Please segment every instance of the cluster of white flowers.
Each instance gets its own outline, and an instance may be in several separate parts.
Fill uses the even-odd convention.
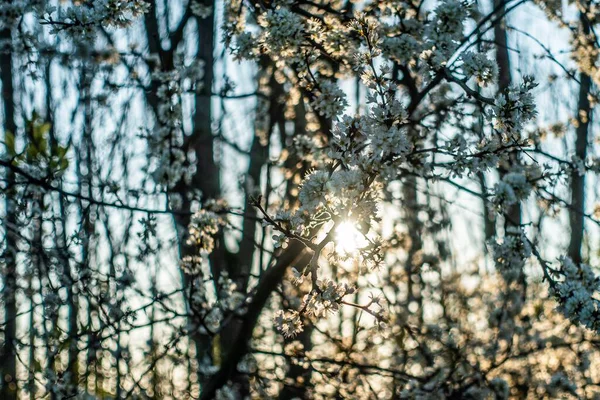
[[[355,167],[351,169],[336,170],[331,172],[320,170],[310,173],[303,181],[298,196],[301,205],[289,218],[293,230],[299,233],[303,233],[315,223],[315,218],[321,218],[325,215],[329,218],[340,217],[347,217],[351,213],[355,219],[365,218],[369,221],[376,213],[376,203],[373,201],[376,195],[376,186],[368,183],[368,175],[363,171]]]
[[[251,33],[245,31],[235,35],[235,42],[231,46],[231,51],[236,59],[255,59],[260,52],[256,50],[256,45],[257,37]]]
[[[348,381],[371,368],[352,367],[357,359],[378,367],[378,385],[388,391],[384,365],[390,365],[393,393],[381,393],[384,398],[400,395],[407,398],[457,397],[506,399],[515,395],[520,377],[512,376],[511,356],[537,366],[535,353],[558,341],[533,330],[534,324],[547,322],[549,313],[537,310],[523,312],[527,294],[514,290],[516,279],[523,277],[525,263],[535,251],[521,228],[507,227],[502,241],[491,244],[497,271],[505,278],[472,295],[442,273],[434,247],[446,246],[434,236],[448,225],[449,218],[440,223],[427,187],[427,206],[420,200],[422,187],[440,178],[473,175],[513,163],[509,153],[521,150],[524,126],[535,116],[532,93],[535,84],[528,77],[522,86],[510,88],[493,102],[465,86],[469,78],[484,88],[495,83],[498,67],[480,49],[462,54],[455,69],[446,64],[456,57],[460,45],[474,49],[463,35],[471,10],[468,2],[443,0],[422,10],[412,4],[384,1],[369,4],[353,17],[336,2],[299,3],[289,0],[253,3],[234,0],[225,2],[226,45],[233,45],[236,57],[272,61],[260,77],[254,129],[261,144],[267,146],[266,176],[280,167],[290,186],[270,192],[264,208],[266,231],[273,234],[274,246],[285,248],[291,239],[301,242],[314,254],[310,264],[291,270],[293,287],[284,282],[281,292],[286,310],[275,311],[275,328],[289,339],[303,331],[303,322],[326,317],[348,305],[375,318],[380,329],[384,327],[383,297],[374,297],[365,305],[356,304],[366,297],[355,286],[373,288],[368,267],[383,259],[380,247],[387,250],[382,292],[398,295],[390,331],[374,336],[375,328],[366,329],[340,312],[337,316],[344,331],[346,322],[355,323],[358,345],[343,340],[344,353],[338,347],[313,345],[305,354],[298,342],[285,346],[285,353],[305,357],[297,364],[309,369],[314,354],[325,354],[331,347]],[[218,339],[231,321],[246,313],[254,282],[263,280],[251,274],[247,288],[218,268],[211,271],[203,264],[215,247],[215,240],[227,222],[224,213],[206,203],[191,219],[188,242],[198,252],[181,260],[189,296],[188,332]],[[197,156],[186,150],[183,126],[188,113],[184,93],[203,90],[204,61],[189,62],[175,52],[173,72],[149,72],[157,100],[156,121],[149,142],[156,182],[172,190],[176,183],[190,183]],[[55,29],[87,40],[99,27],[123,27],[148,7],[141,1],[99,0],[80,2],[55,14],[51,10],[45,21]],[[551,286],[564,315],[599,332],[598,280],[587,265],[577,266],[564,259],[562,269],[555,272]],[[531,166],[511,166],[495,187],[491,203],[500,214],[530,197],[541,176]],[[394,234],[382,244],[380,218],[386,209],[379,204],[406,200],[407,217],[415,220],[408,235]],[[338,371],[332,366],[325,378],[316,373],[302,383],[318,397],[321,387],[333,388],[343,398],[361,398],[360,385],[329,378]],[[290,92],[277,99],[285,113],[276,145],[271,142],[271,90],[267,75]],[[569,374],[547,369],[542,385],[550,398],[576,391]],[[336,230],[350,225],[364,244],[351,244],[359,255],[344,256]],[[349,104],[340,81],[359,78],[356,116],[344,115]],[[265,373],[264,365],[248,354],[237,363],[237,373]],[[208,1],[189,0],[191,14],[201,19],[212,18],[215,11]],[[45,313],[54,318],[66,303],[56,293],[44,295]],[[231,381],[216,391],[217,400],[242,397]],[[110,319],[120,320],[128,315],[118,301],[105,302]],[[14,24],[23,1],[6,8],[6,24]],[[220,368],[209,361],[197,363],[200,373],[210,376]],[[291,109],[307,125],[290,133]],[[415,200],[395,189],[413,190],[404,174],[415,175]],[[169,193],[170,208],[177,210],[183,202],[183,194]],[[271,184],[259,185],[248,178],[245,186],[248,196]],[[480,115],[489,110],[497,132],[484,125]],[[587,172],[585,162],[575,157],[570,161],[579,173]],[[307,339],[324,338],[335,321]],[[390,346],[403,349],[388,356],[379,354]],[[598,54],[580,55],[593,65]],[[133,277],[125,275],[119,281],[128,287]],[[258,26],[245,29],[255,15]],[[281,207],[273,219],[266,213]],[[274,353],[283,340],[275,337]],[[465,80],[448,76],[463,73]],[[225,257],[226,268],[236,267]],[[62,286],[71,285],[64,274]],[[292,139],[295,153],[288,152]],[[504,283],[508,290],[497,293]],[[331,271],[331,279],[322,278]]]
[[[319,90],[311,104],[319,113],[327,118],[331,118],[336,117],[341,114],[348,105],[345,94],[335,82],[325,80],[319,83]]]
[[[521,131],[535,115],[532,92],[536,84],[528,77],[521,86],[510,88],[499,96],[495,103],[482,101],[483,110],[494,118],[495,127],[501,134],[485,131],[483,136],[456,134],[449,140],[439,139],[428,150],[426,135],[429,112],[434,113],[427,105],[446,105],[453,111],[452,83],[465,83],[441,74],[464,40],[465,23],[471,12],[469,3],[450,0],[440,2],[425,20],[419,21],[418,14],[410,10],[398,10],[385,2],[380,5],[381,21],[366,13],[358,14],[341,28],[335,17],[311,18],[280,3],[269,9],[257,11],[258,30],[239,29],[241,24],[232,24],[231,35],[235,44],[234,54],[239,57],[254,58],[266,53],[274,60],[282,76],[293,70],[291,82],[306,91],[312,109],[306,115],[315,132],[324,128],[314,113],[331,120],[331,132],[317,132],[327,138],[320,143],[327,162],[309,164],[311,169],[303,178],[298,193],[298,203],[273,218],[266,218],[265,224],[273,226],[275,247],[285,247],[291,238],[302,241],[315,252],[315,262],[301,271],[292,270],[292,280],[298,291],[313,283],[307,294],[297,297],[292,309],[277,311],[274,319],[278,330],[286,337],[292,337],[303,331],[303,317],[321,318],[347,304],[342,298],[356,291],[354,287],[317,277],[322,271],[319,262],[330,265],[346,262],[335,248],[319,253],[328,242],[335,242],[330,230],[349,219],[360,222],[359,233],[369,245],[355,258],[362,272],[369,259],[377,259],[379,242],[373,239],[382,189],[385,185],[398,179],[399,171],[406,169],[424,175],[442,170],[458,176],[486,171],[510,160],[510,154],[526,144]],[[502,242],[493,244],[493,252],[498,271],[510,282],[521,276],[526,261],[532,252],[529,242],[521,229],[509,228]],[[529,197],[539,178],[528,165],[509,170],[495,188],[493,202],[500,214]],[[462,64],[452,72],[462,71],[466,79],[473,79],[482,87],[493,85],[498,75],[497,65],[482,52],[466,52],[461,57]],[[337,79],[347,75],[361,78],[365,91],[366,106],[354,116],[344,115],[347,101]],[[310,133],[293,139],[297,152],[305,160],[313,161],[317,140]],[[507,382],[498,378],[480,393],[508,398]],[[441,168],[429,160],[429,151],[448,157],[451,161]],[[353,305],[383,321],[382,306],[377,310],[368,309],[379,302],[365,306]],[[393,70],[387,64],[391,59],[402,64]],[[443,81],[430,91],[427,85],[433,80]],[[514,313],[518,313],[522,305],[517,298],[514,302]],[[499,322],[507,316],[503,308],[497,318]],[[334,73],[328,62],[331,58],[337,68]],[[407,103],[406,91],[416,103]],[[336,37],[334,30],[344,33]],[[420,77],[413,81],[412,73]]]
[[[402,125],[406,122],[407,114],[403,104],[394,96],[397,86],[385,78],[390,72],[389,66],[382,66],[378,74],[373,71],[365,71],[362,75],[362,80],[370,90],[367,94],[367,102],[370,106],[370,112],[360,119],[359,126],[369,145],[366,149],[368,155],[362,160],[358,159],[358,164],[369,165],[382,168],[381,173],[385,170],[387,165],[397,165],[412,148],[406,136],[406,132]],[[352,140],[353,131],[348,131],[345,136],[351,135],[348,139]],[[359,151],[358,155],[365,154]]]
[[[485,54],[481,53],[466,52],[462,56],[463,63],[462,68],[463,72],[467,78],[474,77],[479,86],[484,87],[494,83],[497,77],[498,72],[498,68],[495,62],[489,59]]]
[[[311,41],[316,44],[322,47],[326,53],[333,57],[341,57],[346,56],[349,48],[353,48],[351,36],[348,34],[351,28],[346,24],[338,19],[327,15],[323,20],[314,18],[307,21],[307,29]]]
[[[148,151],[152,161],[150,169],[156,182],[170,189],[174,188],[182,180],[189,184],[196,171],[196,164],[190,161],[184,147],[184,134],[182,126],[182,95],[186,92],[193,91],[199,94],[203,89],[203,79],[205,72],[205,64],[204,60],[197,59],[185,66],[181,59],[175,58],[175,69],[171,71],[153,71],[151,78],[158,87],[156,91],[157,100],[156,121],[154,128],[148,135]],[[159,66],[159,61],[155,54],[147,57],[155,66]],[[176,198],[177,194],[173,193],[171,200],[175,209],[180,201]]]
[[[317,280],[314,289],[303,297],[300,311],[290,310],[285,311],[279,310],[274,317],[274,321],[279,331],[286,337],[293,337],[303,331],[302,314],[311,315],[315,317],[325,317],[328,313],[337,312],[339,309],[344,297],[355,293],[357,289],[345,283],[339,284],[330,279]],[[294,281],[298,285],[302,283],[304,276],[295,269],[293,269]],[[373,301],[366,308],[377,303]],[[373,311],[374,315],[382,310]]]
[[[282,59],[302,59],[302,55],[300,47],[304,40],[305,30],[305,26],[300,16],[284,7],[277,7],[276,9],[270,10],[259,18],[259,24],[264,28],[261,35],[257,40],[264,52],[271,55],[275,60]]]
[[[170,72],[157,72],[153,74],[153,78],[158,84],[156,95],[159,101],[156,115],[157,123],[148,137],[148,150],[154,162],[151,170],[155,181],[169,188],[173,188],[182,178],[188,183],[195,172],[193,165],[189,165],[186,153],[183,148],[184,140],[182,129],[182,119],[181,96],[182,92],[180,74],[174,70]]]
[[[201,255],[197,255],[193,256],[184,256],[181,260],[180,264],[182,271],[189,275],[198,275],[202,273],[203,260]]]
[[[414,36],[407,34],[400,34],[399,36],[387,37],[383,39],[381,47],[384,54],[393,60],[403,64],[411,61],[415,54],[419,54],[421,51],[422,45]]]
[[[96,22],[106,27],[112,27],[123,28],[129,26],[133,20],[139,17],[150,10],[150,5],[144,0],[94,0],[93,5],[94,12],[96,15]]]
[[[227,312],[235,312],[242,315],[244,311],[243,307],[246,300],[246,295],[240,291],[240,289],[237,284],[230,279],[227,274],[223,274],[219,280],[219,291],[218,295],[220,308]]]
[[[596,332],[600,332],[600,303],[596,296],[600,290],[600,279],[594,273],[589,265],[583,264],[575,264],[569,257],[564,257],[559,261],[561,262],[560,269],[553,272],[554,278],[556,279],[551,287],[552,292],[559,303],[559,309],[564,315],[575,323],[579,323]]]
[[[513,281],[523,273],[523,267],[526,260],[532,255],[532,250],[529,242],[523,231],[517,227],[510,226],[506,229],[506,233],[503,239],[502,243],[494,242],[492,244],[494,260],[497,268],[507,281]]]
[[[131,0],[127,1],[119,0],[95,0],[90,5],[86,3],[70,6],[63,12],[59,13],[56,7],[51,6],[46,8],[45,12],[42,19],[45,23],[51,26],[53,34],[64,32],[68,34],[71,39],[83,42],[94,42],[96,37],[96,28],[100,26],[122,28],[129,26],[134,19],[149,11],[150,6],[145,0]]]
[[[429,43],[429,48],[421,54],[421,58],[426,60],[436,66],[444,65],[457,49],[463,36],[464,22],[468,16],[470,5],[468,2],[453,0],[447,0],[442,2],[436,7],[432,21],[426,25],[425,34]]]
[[[573,35],[571,39],[571,43],[573,50],[571,55],[579,70],[589,75],[596,84],[600,83],[600,70],[598,60],[600,53],[596,41],[595,34],[591,33],[587,34],[579,30],[573,30]]]
[[[447,154],[452,156],[453,162],[448,168],[453,176],[461,177],[466,174],[471,175],[480,172],[488,171],[503,162],[508,161],[510,152],[514,150],[514,144],[506,145],[499,136],[495,136],[469,141],[460,134],[445,142],[443,148]],[[521,142],[516,143],[521,144]]]
[[[199,282],[198,286],[190,293],[190,308],[195,317],[188,326],[188,330],[193,331],[198,331],[204,334],[214,335],[219,333],[226,317],[233,315],[244,315],[246,311],[246,302],[247,296],[229,276],[224,271],[215,283],[217,290],[216,296],[209,295],[203,283]]]
[[[532,186],[529,182],[527,176],[521,172],[511,172],[506,174],[502,178],[502,180],[495,185],[493,202],[500,211],[507,211],[510,207],[527,198],[531,192]]]
[[[344,296],[355,293],[356,289],[350,286],[345,283],[339,284],[329,279],[317,280],[317,289],[306,295],[303,300],[303,308],[308,313],[317,317],[321,317],[326,316],[328,312],[336,312],[339,310],[340,302]]]
[[[274,320],[277,330],[281,332],[286,338],[294,337],[303,331],[303,324],[300,315],[297,311],[291,310],[286,311],[278,310],[275,315]]]
[[[193,245],[205,253],[211,253],[213,250],[215,241],[214,236],[218,233],[220,228],[226,224],[226,219],[212,211],[202,209],[193,214],[189,227],[189,235],[187,241],[189,245]]]
[[[297,156],[308,161],[313,161],[316,157],[321,145],[314,139],[316,138],[306,135],[298,135],[294,137],[293,142],[294,151]]]
[[[533,119],[536,114],[534,99],[531,92],[537,85],[532,77],[526,75],[522,84],[518,87],[511,87],[502,95],[497,98],[493,109],[494,127],[504,134],[510,137],[520,137],[524,124]]]
[[[325,171],[314,171],[304,178],[298,197],[302,205],[306,210],[317,209],[324,205],[326,201],[325,194],[325,188],[330,178],[328,173]]]

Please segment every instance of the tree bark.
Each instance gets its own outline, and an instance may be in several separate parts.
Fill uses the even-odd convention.
[[[571,172],[571,207],[569,210],[569,221],[571,230],[571,234],[568,252],[569,257],[576,263],[582,263],[582,257],[581,251],[584,233],[585,195],[585,174],[580,175],[577,168],[573,168]],[[576,130],[575,154],[577,158],[585,162],[587,156],[589,123],[591,116],[591,107],[588,95],[589,95],[592,84],[591,77],[587,74],[581,71],[578,100],[577,117],[578,124]],[[585,15],[580,14],[580,23],[582,28],[583,34],[588,35],[590,32],[590,27]]]
[[[16,239],[12,232],[16,227],[16,216],[14,212],[14,205],[10,195],[11,186],[14,182],[14,174],[7,168],[5,178],[9,187],[5,199],[5,219],[4,223],[5,237],[5,250],[2,256],[4,281],[2,296],[4,304],[4,336],[2,345],[0,349],[0,370],[1,378],[0,399],[9,400],[17,399],[16,352],[17,314],[17,301],[16,296],[17,288],[16,251]],[[0,56],[0,78],[2,85],[4,132],[10,131],[12,134],[16,134],[14,91],[13,87],[12,50]],[[10,30],[5,30],[0,33],[0,39],[10,41],[11,37]]]
[[[309,254],[304,252],[304,244],[296,241],[292,241],[285,251],[280,256],[275,264],[264,273],[258,285],[252,301],[249,306],[235,340],[229,348],[219,370],[206,384],[203,388],[200,400],[210,400],[214,398],[216,391],[220,388],[235,374],[237,365],[244,355],[247,354],[254,329],[261,313],[267,302],[271,294],[282,280],[286,270],[290,266],[310,260],[303,255]],[[306,260],[302,260],[303,256]]]
[[[496,48],[496,59],[498,66],[498,91],[501,93],[508,89],[512,82],[509,53],[508,50],[508,42],[507,33],[505,27],[505,20],[503,17],[494,27],[494,33]],[[521,205],[518,203],[510,207],[505,217],[505,227],[516,226],[520,226],[522,215]],[[518,153],[511,153],[509,165],[505,168],[501,170],[501,176],[505,174],[514,165],[519,164],[519,157]],[[503,0],[495,0],[494,4],[496,8],[501,4]],[[504,7],[498,10],[501,16],[504,12]]]

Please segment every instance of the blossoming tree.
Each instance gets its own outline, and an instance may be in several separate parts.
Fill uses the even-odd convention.
[[[271,398],[595,398],[600,396],[597,347],[600,328],[597,265],[599,212],[591,201],[599,168],[593,135],[598,73],[597,5],[588,1],[565,4],[516,0],[491,2],[395,0],[369,1],[142,1],[99,0],[71,2],[0,2],[2,111],[2,306],[0,362],[0,398],[195,398],[206,399]],[[538,32],[555,32],[564,49],[558,51]]]

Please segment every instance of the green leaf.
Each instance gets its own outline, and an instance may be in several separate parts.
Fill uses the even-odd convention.
[[[5,131],[5,143],[7,150],[8,154],[12,157],[16,156],[15,143],[15,137],[13,133],[9,131]]]
[[[67,169],[69,165],[69,162],[67,158],[65,157],[60,160],[60,167],[61,171],[63,171]]]
[[[34,160],[37,156],[40,153],[36,145],[32,143],[27,146],[26,151],[27,156],[28,160]]]

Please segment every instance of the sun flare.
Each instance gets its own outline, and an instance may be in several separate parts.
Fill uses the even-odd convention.
[[[346,255],[355,253],[363,246],[364,238],[363,236],[357,228],[355,221],[343,221],[336,229],[336,249],[341,253]]]

